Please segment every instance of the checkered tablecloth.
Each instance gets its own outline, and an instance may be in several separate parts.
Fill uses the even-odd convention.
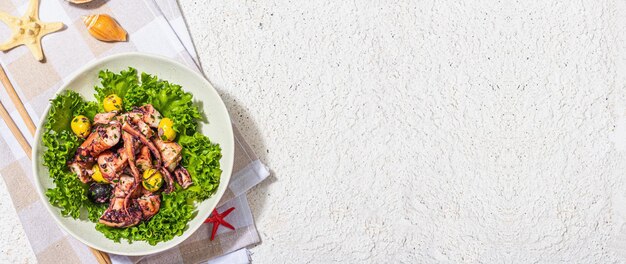
[[[182,62],[191,68],[199,70],[198,60],[176,0],[95,1],[86,5],[73,5],[61,0],[41,0],[40,17],[43,22],[61,21],[67,26],[64,30],[44,37],[43,44],[46,60],[44,64],[35,60],[26,47],[22,46],[0,54],[0,61],[34,121],[38,123],[49,101],[71,74],[90,61],[117,53],[135,51],[159,54]],[[235,127],[234,129],[236,146],[233,174],[227,190],[219,205],[219,212],[234,205],[237,209],[226,219],[236,227],[235,231],[221,227],[214,241],[210,241],[210,224],[205,224],[188,239],[173,249],[154,255],[138,257],[110,256],[115,263],[194,263],[203,262],[258,242],[259,238],[245,194],[248,190],[269,176],[269,171],[258,159]],[[95,259],[87,247],[64,232],[50,218],[40,199],[34,189],[30,161],[4,123],[0,122],[0,173],[6,184],[14,205],[34,253],[40,263],[94,263]],[[129,33],[129,41],[120,43],[106,43],[98,41],[89,35],[80,17],[85,15],[105,13],[115,18]],[[27,9],[28,0],[2,0],[0,4],[0,9],[18,17]],[[4,89],[0,90],[0,98],[24,133],[28,136],[28,132]],[[0,27],[0,39],[8,38],[12,33],[5,27]]]

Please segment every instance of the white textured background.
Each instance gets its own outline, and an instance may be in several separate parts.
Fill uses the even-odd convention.
[[[622,1],[541,1],[529,3],[510,1],[460,1],[454,2],[410,1],[291,1],[180,1],[208,78],[220,91],[237,124],[258,154],[273,170],[273,177],[253,190],[249,197],[263,242],[251,250],[256,263],[403,262],[578,262],[589,263],[626,262],[626,243],[622,249],[615,242],[626,219],[626,109],[626,4]],[[34,260],[1,182],[0,209],[7,222],[0,224],[1,261],[25,262]]]

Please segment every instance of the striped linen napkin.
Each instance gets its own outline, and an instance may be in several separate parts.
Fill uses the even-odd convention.
[[[0,62],[36,124],[56,91],[74,71],[93,60],[117,53],[135,51],[154,53],[175,59],[199,71],[197,56],[179,9],[176,0],[97,1],[84,5],[76,6],[60,0],[42,0],[40,7],[40,18],[45,22],[62,21],[66,26],[65,30],[44,37],[43,44],[46,63],[41,63],[35,60],[26,47],[22,46],[0,54]],[[226,218],[237,230],[220,228],[214,241],[210,241],[210,224],[205,224],[189,238],[177,247],[158,254],[138,257],[110,255],[113,263],[195,263],[204,262],[227,253],[234,252],[232,256],[215,259],[210,263],[240,259],[243,254],[248,255],[245,247],[260,241],[246,197],[245,192],[269,176],[269,171],[258,159],[235,127],[234,129],[236,146],[233,174],[227,190],[219,205],[218,212],[233,206],[237,209]],[[87,247],[64,232],[50,218],[40,199],[34,190],[30,160],[22,150],[4,122],[0,122],[0,173],[6,184],[18,215],[34,253],[40,263],[95,263],[95,259]],[[89,35],[80,16],[105,12],[116,18],[129,34],[129,41],[121,43],[106,43],[98,41]],[[7,0],[0,3],[0,9],[14,15],[21,15],[27,8],[28,0]],[[22,131],[28,132],[5,91],[1,88],[0,95],[3,102]],[[0,37],[4,38],[11,35],[7,27],[0,27]]]

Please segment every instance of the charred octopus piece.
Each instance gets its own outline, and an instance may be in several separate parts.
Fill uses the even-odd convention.
[[[144,121],[139,120],[139,121],[134,122],[138,129],[146,138],[150,138],[154,136],[155,132],[152,130],[150,126],[143,122]]]
[[[161,167],[162,162],[161,161],[161,156],[159,152],[153,143],[149,140],[141,133],[134,128],[127,122],[126,122],[122,125],[122,129],[126,132],[134,137],[138,138],[141,142],[142,143],[148,147],[152,153],[155,159],[155,166],[157,169]]]
[[[86,183],[90,182],[92,180],[91,176],[93,173],[92,166],[93,162],[84,162],[76,161],[76,159],[75,159],[68,162],[67,165],[70,171],[76,174],[81,182]]]
[[[164,193],[168,194],[175,190],[174,181],[170,172],[164,167],[163,166],[160,170],[163,176],[165,182],[167,186],[165,190],[164,189]]]
[[[136,225],[140,222],[142,217],[142,212],[136,201],[127,207],[124,206],[125,199],[121,198],[112,198],[109,206],[100,218],[99,222],[108,226],[121,228],[122,227],[128,227]]]
[[[99,124],[108,124],[113,121],[114,121],[118,113],[118,111],[113,111],[111,112],[99,113],[94,116],[94,125]]]
[[[113,189],[113,196],[117,198],[126,198],[131,192],[134,185],[135,181],[133,177],[125,174],[121,174],[119,178],[118,182]]]
[[[102,174],[103,178],[108,182],[112,182],[117,179],[119,173],[123,171],[127,164],[128,159],[124,149],[119,149],[116,151],[107,150],[102,152],[98,158],[98,165]]]
[[[160,208],[160,204],[161,200],[159,195],[152,194],[152,195],[143,196],[139,198],[136,200],[138,205],[141,210],[142,214],[142,218],[143,222],[148,220],[158,212]]]
[[[177,167],[175,171],[176,179],[179,185],[184,189],[185,189],[190,186],[193,182],[191,177],[189,173],[184,167],[180,166],[178,167]]]
[[[142,172],[153,168],[152,161],[152,159],[150,155],[150,151],[148,147],[147,146],[143,146],[140,151],[138,157],[137,155],[136,164],[138,169]]]
[[[160,139],[156,138],[153,140],[159,151],[164,163],[164,165],[170,172],[174,171],[174,170],[182,158],[182,147],[178,144],[174,142],[165,142]]]
[[[118,117],[118,120],[121,120],[122,123],[127,122],[133,125],[134,126],[136,126],[137,130],[147,137],[147,138],[151,138],[154,134],[154,132],[149,125],[144,122],[143,114],[142,112],[137,110],[139,108],[135,108],[133,111],[123,114]]]
[[[137,199],[133,199],[126,210],[124,208],[124,199],[120,198],[112,198],[109,208],[107,208],[99,220],[99,222],[108,226],[121,228],[124,227],[130,227],[138,224],[139,222],[148,220],[158,212],[160,208],[161,200],[158,195],[153,194],[151,195],[145,195]]]
[[[97,156],[102,152],[114,146],[118,143],[120,139],[121,129],[121,125],[115,121],[110,123],[96,126],[92,132],[76,151],[75,160],[81,162],[93,162],[95,156]]]
[[[134,179],[133,184],[131,188],[126,196],[124,200],[124,208],[127,209],[132,195],[136,192],[138,186],[141,181],[141,177],[139,172],[136,166],[135,160],[135,156],[134,141],[136,140],[131,134],[124,131],[122,135],[124,143],[124,149],[128,159],[128,164],[132,175]]]
[[[160,113],[150,104],[147,104],[140,107],[136,107],[128,114],[134,115],[138,115],[141,119],[144,122],[151,127],[156,128],[157,128],[160,121],[162,117]]]

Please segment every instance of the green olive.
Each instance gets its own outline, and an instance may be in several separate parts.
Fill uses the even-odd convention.
[[[71,128],[72,130],[78,137],[85,138],[90,134],[91,125],[89,119],[86,117],[82,115],[77,115],[79,116],[74,117],[72,121],[71,122]]]
[[[164,141],[173,141],[176,137],[176,132],[173,128],[174,123],[171,119],[167,118],[163,118],[159,123],[158,128],[158,134],[160,138]]]
[[[122,110],[122,104],[123,104],[122,100],[118,95],[114,94],[109,94],[103,101],[103,106],[105,111],[108,112],[114,111],[118,111]]]
[[[160,189],[163,183],[163,177],[161,173],[153,169],[149,169],[145,171],[144,170],[142,184],[145,189],[152,192],[156,191]]]

